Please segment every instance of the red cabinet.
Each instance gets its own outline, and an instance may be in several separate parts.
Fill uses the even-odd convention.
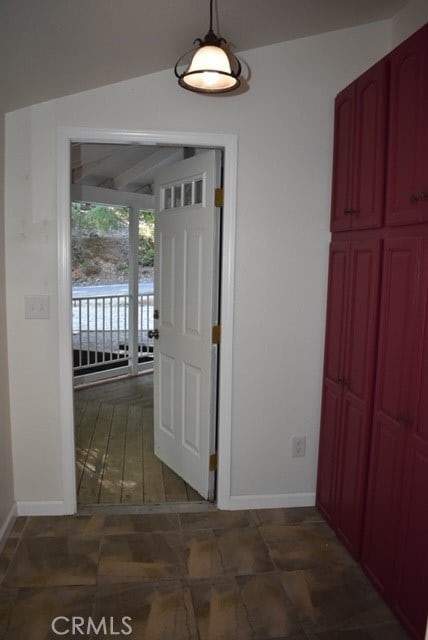
[[[428,325],[428,237],[423,237],[388,238],[385,242],[377,379],[374,412],[371,456],[362,560],[363,565],[379,589],[417,637],[422,638],[428,611]]]
[[[376,240],[360,240],[351,241],[333,241],[330,251],[329,287],[322,414],[317,494],[317,505],[324,514],[355,556],[359,556],[363,520],[370,432],[377,328],[377,318],[380,254],[380,242]]]
[[[383,60],[370,69],[337,96],[335,104],[335,126],[331,226],[331,231],[338,231],[379,227],[382,223],[384,206],[385,154],[385,145],[387,129],[388,62]]]
[[[326,334],[317,491],[317,506],[356,558],[360,558],[364,569],[416,640],[424,639],[428,610],[428,24],[345,89],[336,98],[331,228],[334,233],[330,253]]]
[[[390,105],[388,147],[388,161],[385,221],[389,225],[400,225],[428,221],[428,116],[428,26],[422,29],[392,52],[390,59],[391,78],[390,83]]]

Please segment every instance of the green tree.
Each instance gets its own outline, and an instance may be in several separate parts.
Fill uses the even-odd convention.
[[[75,248],[76,260],[82,262],[83,251],[82,238],[100,233],[108,235],[129,228],[129,209],[83,203],[72,203],[71,214],[71,221],[72,233],[76,244]],[[153,211],[141,210],[139,214],[139,265],[151,267],[154,265],[154,220],[155,216]]]
[[[124,229],[128,226],[128,217],[129,213],[127,208],[119,208],[101,205],[96,205],[81,203],[72,203],[71,218],[72,228],[72,232],[79,236],[93,232],[106,232],[117,231]]]
[[[154,264],[154,256],[155,252],[154,243],[154,211],[140,211],[139,216],[139,264],[143,266],[148,266],[152,267]]]

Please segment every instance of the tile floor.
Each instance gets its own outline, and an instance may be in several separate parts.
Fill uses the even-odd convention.
[[[227,512],[167,513],[18,518],[0,556],[0,640],[44,640],[62,637],[111,638],[126,637],[141,640],[265,640],[274,639],[309,640],[405,640],[409,637],[375,591],[361,570],[314,508]]]

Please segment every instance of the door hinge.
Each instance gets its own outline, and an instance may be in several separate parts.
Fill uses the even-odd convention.
[[[217,471],[218,469],[218,454],[216,453],[214,453],[210,455],[209,460],[209,470],[212,471]]]
[[[215,191],[215,206],[218,207],[223,207],[224,205],[224,189],[222,188],[216,188]]]
[[[212,344],[219,345],[221,341],[221,325],[214,325],[212,328]]]

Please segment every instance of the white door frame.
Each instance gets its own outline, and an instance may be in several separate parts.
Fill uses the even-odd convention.
[[[58,285],[58,334],[61,442],[61,455],[63,486],[63,514],[71,514],[77,511],[76,489],[72,360],[71,254],[70,213],[70,142],[94,143],[141,144],[152,145],[161,144],[194,147],[221,148],[224,153],[224,198],[221,255],[222,272],[221,279],[221,314],[222,338],[219,371],[218,418],[218,464],[216,496],[218,509],[231,509],[231,437],[232,415],[232,368],[235,242],[236,226],[236,199],[238,139],[235,134],[156,131],[133,131],[72,127],[58,127],[57,134]]]

